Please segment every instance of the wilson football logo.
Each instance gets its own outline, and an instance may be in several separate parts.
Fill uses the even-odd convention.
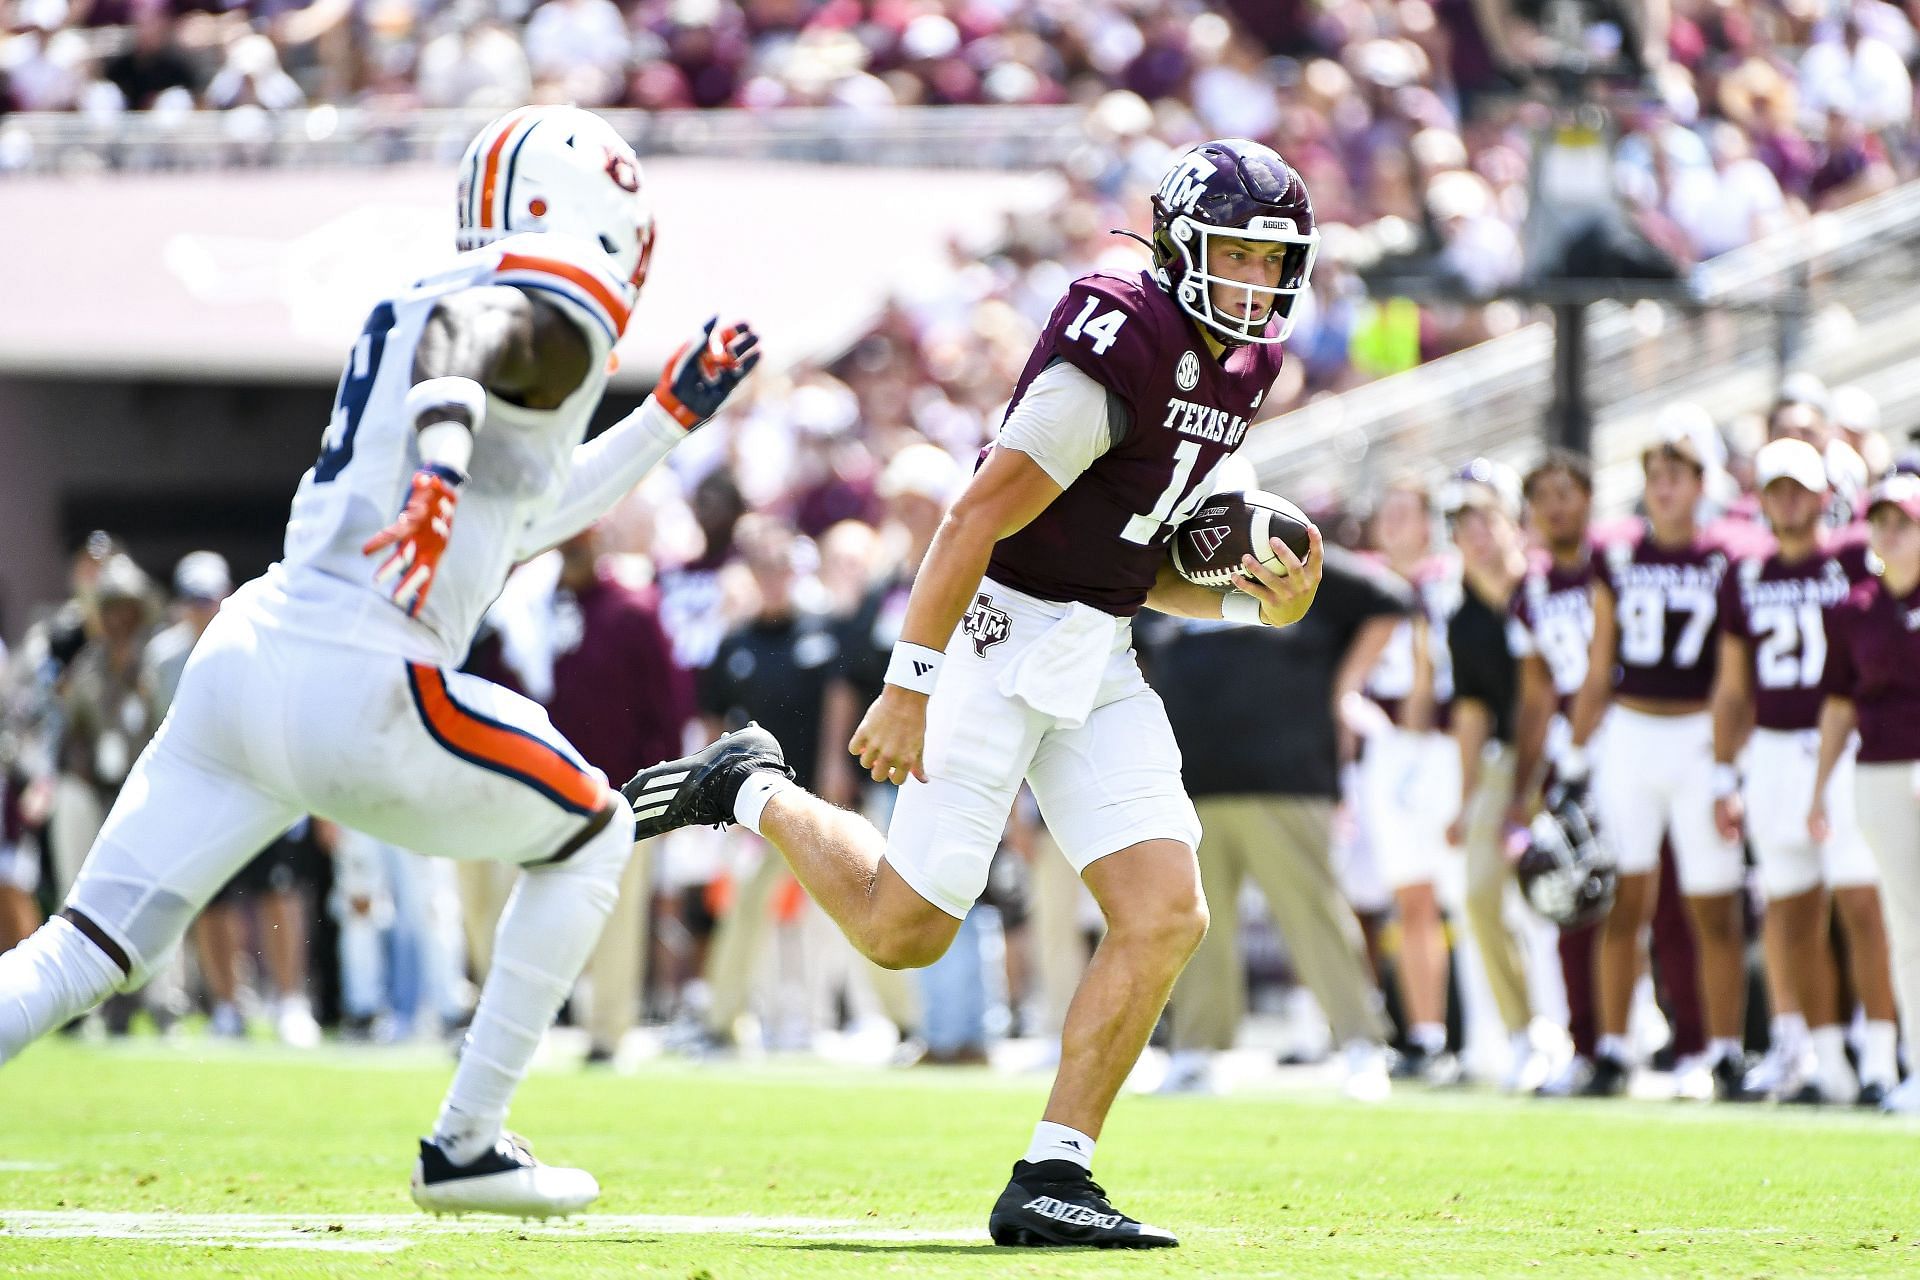
[[[1206,528],[1195,530],[1190,535],[1203,560],[1210,562],[1231,533],[1230,526],[1212,526]]]
[[[994,605],[989,595],[980,594],[963,619],[963,632],[972,641],[977,656],[984,656],[988,649],[1007,640],[1010,635],[1010,616]]]

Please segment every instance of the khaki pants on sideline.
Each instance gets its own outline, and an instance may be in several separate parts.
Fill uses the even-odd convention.
[[[1031,927],[1037,981],[1044,1009],[1045,1024],[1037,1029],[1056,1038],[1062,1033],[1067,1010],[1089,963],[1089,952],[1081,922],[1081,904],[1086,891],[1081,880],[1044,827],[1036,833],[1034,858],[1031,867],[1032,898]]]
[[[1342,894],[1330,861],[1332,801],[1315,797],[1243,796],[1196,799],[1204,833],[1198,853],[1203,887],[1212,917],[1212,926],[1175,986],[1172,998],[1172,1042],[1176,1049],[1230,1050],[1247,1007],[1239,943],[1238,900],[1244,878],[1251,875],[1265,897],[1300,975],[1328,1017],[1335,1043],[1384,1040],[1388,1031],[1380,994],[1371,976],[1357,919]]]
[[[736,882],[732,902],[717,926],[709,947],[707,974],[711,995],[706,1027],[715,1034],[730,1038],[735,1024],[749,1004],[758,961],[773,931],[772,899],[788,872],[787,864],[777,851],[767,846],[754,869]]]
[[[654,840],[639,842],[622,878],[619,896],[583,973],[591,984],[591,1000],[586,1023],[592,1048],[613,1052],[637,1021],[641,992],[641,980],[648,936]]]
[[[476,985],[483,984],[490,965],[494,938],[499,921],[520,869],[517,865],[488,861],[461,861],[454,864],[470,973]]]
[[[1522,949],[1505,917],[1507,887],[1514,876],[1503,849],[1504,816],[1513,794],[1513,749],[1503,744],[1483,757],[1479,780],[1466,812],[1466,915],[1492,995],[1509,1034],[1527,1029],[1532,1014]]]
[[[1892,975],[1900,1020],[1909,1053],[1920,1047],[1920,802],[1915,793],[1916,762],[1860,763],[1856,766],[1855,787],[1859,823],[1881,873],[1880,899],[1888,936]]]

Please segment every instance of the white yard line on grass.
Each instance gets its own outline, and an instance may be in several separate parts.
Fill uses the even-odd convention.
[[[985,1231],[961,1229],[941,1230],[883,1228],[870,1220],[793,1217],[664,1215],[590,1215],[562,1221],[526,1222],[486,1215],[455,1219],[411,1214],[273,1214],[0,1210],[0,1239],[77,1240],[115,1240],[154,1243],[355,1252],[398,1252],[430,1236],[512,1234],[584,1242],[637,1235],[731,1235],[778,1239],[833,1240],[861,1243],[985,1242]]]

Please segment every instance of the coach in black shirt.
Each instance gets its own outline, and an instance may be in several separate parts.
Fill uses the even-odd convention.
[[[1470,465],[1442,491],[1442,506],[1462,563],[1462,601],[1446,629],[1454,680],[1451,729],[1461,754],[1461,808],[1448,830],[1448,839],[1465,850],[1467,878],[1466,914],[1493,995],[1510,1038],[1511,1059],[1505,1084],[1511,1089],[1534,1087],[1542,1061],[1527,1036],[1532,1014],[1522,950],[1504,918],[1505,889],[1512,873],[1505,854],[1504,816],[1513,792],[1513,732],[1518,668],[1506,641],[1509,603],[1528,567],[1519,523],[1519,479],[1509,468],[1480,458]]]
[[[710,732],[734,729],[753,719],[779,738],[798,777],[817,786],[822,710],[828,681],[838,668],[839,642],[831,618],[801,609],[795,597],[802,580],[796,560],[799,542],[791,527],[769,517],[750,514],[739,521],[734,542],[752,578],[759,602],[754,616],[723,638],[710,665],[697,677],[698,701]],[[721,920],[710,946],[707,977],[712,994],[704,1028],[713,1043],[731,1043],[734,1023],[746,1007],[759,954],[768,936],[772,898],[788,874],[782,858],[763,851],[759,865],[739,883],[727,915]]]
[[[1197,853],[1213,925],[1173,990],[1171,1026],[1175,1056],[1169,1087],[1205,1088],[1209,1054],[1231,1048],[1246,1006],[1239,958],[1237,906],[1244,877],[1255,877],[1295,958],[1301,978],[1314,993],[1356,1069],[1385,1083],[1376,1058],[1387,1028],[1356,920],[1338,885],[1331,862],[1331,823],[1340,788],[1335,706],[1346,693],[1358,691],[1400,619],[1413,608],[1407,588],[1340,547],[1326,547],[1323,582],[1306,618],[1284,629],[1172,620],[1144,626],[1149,676],[1162,698],[1183,756],[1183,777],[1205,832]]]

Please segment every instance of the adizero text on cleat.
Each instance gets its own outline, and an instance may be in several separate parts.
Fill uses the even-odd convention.
[[[726,734],[700,752],[644,769],[620,789],[636,813],[635,841],[646,839],[688,826],[705,825],[724,827],[734,821],[734,801],[743,783],[753,772],[770,771],[794,778],[775,737],[751,722],[743,728]]]
[[[1013,1247],[1161,1248],[1177,1246],[1178,1240],[1166,1231],[1140,1223],[1115,1209],[1087,1171],[1071,1161],[1055,1160],[1033,1163],[1022,1160],[1014,1165],[1011,1181],[996,1203],[989,1218],[989,1230],[995,1245]]]
[[[434,1142],[423,1138],[410,1189],[417,1205],[433,1214],[487,1212],[526,1218],[569,1215],[578,1212],[600,1195],[596,1180],[583,1170],[543,1165],[535,1159],[523,1139],[507,1134],[489,1151],[467,1165],[454,1165]]]

